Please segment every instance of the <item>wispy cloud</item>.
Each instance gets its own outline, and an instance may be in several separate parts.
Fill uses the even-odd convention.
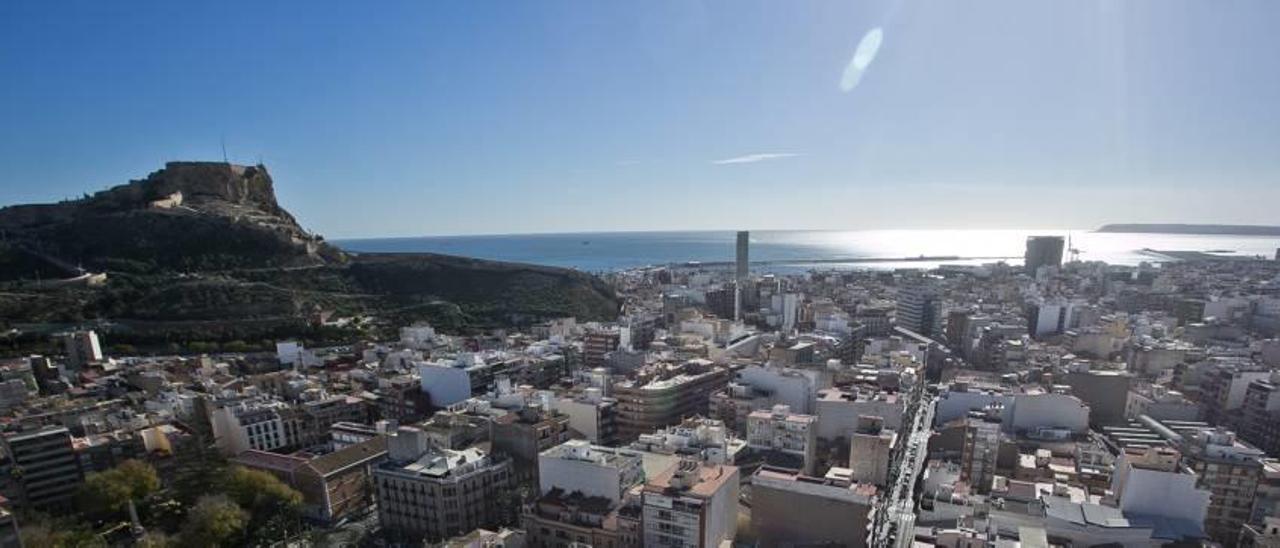
[[[642,163],[639,159],[628,159],[627,160],[623,160],[616,162],[615,166],[622,167],[633,166],[638,165]]]
[[[712,163],[716,165],[726,165],[735,164],[754,163],[763,161],[795,157],[801,155],[796,153],[757,153],[713,161]]]

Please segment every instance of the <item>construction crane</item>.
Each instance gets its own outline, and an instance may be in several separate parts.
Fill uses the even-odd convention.
[[[1067,245],[1069,256],[1069,262],[1079,262],[1079,256],[1082,251],[1073,246],[1072,242],[1071,233],[1068,233]]]

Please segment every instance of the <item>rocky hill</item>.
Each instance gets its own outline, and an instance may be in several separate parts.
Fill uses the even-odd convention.
[[[426,254],[350,255],[324,242],[322,237],[309,233],[277,202],[271,177],[264,167],[205,162],[173,162],[146,177],[80,199],[53,204],[11,206],[0,209],[0,320],[37,339],[41,332],[89,323],[110,331],[109,341],[149,344],[158,341],[257,341],[290,336],[340,336],[309,321],[319,314],[375,317],[374,327],[390,330],[402,323],[423,319],[456,331],[524,323],[544,318],[571,315],[586,319],[608,319],[617,313],[618,301],[608,285],[587,274],[569,270]]]
[[[144,273],[164,271],[205,271],[235,268],[290,267],[342,263],[346,256],[301,228],[293,217],[277,204],[271,178],[263,166],[246,167],[219,163],[173,162],[144,179],[118,186],[81,199],[54,204],[12,206],[0,209],[0,227],[10,245],[57,264],[68,263],[92,270]]]

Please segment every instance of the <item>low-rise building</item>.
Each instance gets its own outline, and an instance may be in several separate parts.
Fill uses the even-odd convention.
[[[235,464],[271,473],[303,494],[303,516],[323,524],[332,524],[347,517],[360,514],[371,505],[373,488],[371,480],[372,469],[387,457],[387,440],[385,436],[377,436],[369,440],[348,445],[331,453],[313,457],[293,456],[250,450],[230,460]]]

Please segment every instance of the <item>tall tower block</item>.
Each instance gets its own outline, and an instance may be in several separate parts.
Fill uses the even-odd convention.
[[[739,231],[736,235],[736,264],[734,296],[735,301],[734,316],[735,321],[742,319],[743,313],[743,295],[744,287],[749,277],[749,231]]]
[[[737,231],[736,248],[736,280],[740,283],[746,280],[749,275],[749,231]]]

